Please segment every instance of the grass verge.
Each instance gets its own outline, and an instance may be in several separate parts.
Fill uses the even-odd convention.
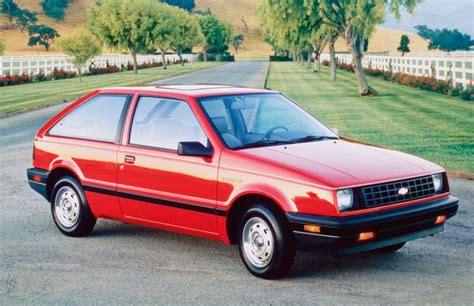
[[[286,62],[272,62],[267,82],[268,87],[285,93],[308,111],[320,119],[328,126],[338,128],[341,136],[401,151],[421,157],[439,164],[449,171],[474,173],[474,103],[461,100],[396,84],[375,78],[369,78],[370,84],[379,91],[380,97],[359,97],[355,74],[338,70],[338,80],[334,82],[329,81],[329,69],[324,67],[321,73],[312,73],[310,69],[298,64]]]
[[[135,75],[130,71],[92,76],[83,77],[83,81],[81,83],[78,78],[69,79],[3,87],[0,87],[0,115],[4,115],[10,113],[70,100],[87,93],[94,89],[104,87],[138,85],[152,81],[171,77],[215,66],[221,64],[216,62],[196,62],[185,66],[177,65],[168,66],[167,71],[160,67],[142,69]]]

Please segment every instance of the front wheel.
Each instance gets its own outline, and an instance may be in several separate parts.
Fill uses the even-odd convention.
[[[51,199],[51,210],[54,222],[60,231],[67,236],[78,237],[87,235],[92,231],[96,223],[96,219],[90,210],[80,183],[73,177],[66,176],[58,180],[54,186]]]
[[[294,239],[285,219],[281,216],[272,212],[270,209],[262,205],[254,205],[244,214],[239,229],[239,250],[242,260],[249,272],[258,277],[269,279],[273,279],[281,277],[287,274],[291,268],[294,261],[296,250]]]

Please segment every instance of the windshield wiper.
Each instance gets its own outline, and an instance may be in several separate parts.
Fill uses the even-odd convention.
[[[315,141],[327,139],[338,139],[337,137],[329,136],[321,136],[309,135],[304,137],[291,139],[289,142],[292,143],[298,143]]]
[[[273,145],[277,145],[288,144],[292,143],[291,141],[277,140],[259,140],[259,141],[252,143],[247,144],[236,147],[233,149],[239,149],[252,148],[266,146]]]

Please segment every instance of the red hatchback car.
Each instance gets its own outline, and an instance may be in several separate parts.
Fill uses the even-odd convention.
[[[243,263],[252,274],[266,279],[284,276],[292,266],[296,250],[348,254],[372,250],[396,251],[407,241],[441,232],[445,220],[456,214],[459,200],[451,196],[445,171],[435,164],[410,155],[348,140],[338,136],[283,95],[273,91],[214,85],[170,85],[158,87],[115,88],[96,90],[80,99],[56,115],[39,130],[35,139],[33,153],[33,168],[27,170],[29,185],[50,202],[53,219],[60,231],[69,236],[84,236],[92,231],[98,217],[220,240],[228,244],[238,244]]]

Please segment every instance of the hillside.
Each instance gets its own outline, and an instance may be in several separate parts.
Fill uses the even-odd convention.
[[[257,0],[235,0],[231,1],[217,0],[196,0],[196,10],[205,10],[210,9],[214,15],[231,23],[234,28],[236,34],[243,33],[245,38],[244,45],[245,50],[239,50],[237,58],[245,59],[266,58],[272,52],[270,47],[263,42],[262,32],[258,21],[255,6]],[[423,52],[427,51],[427,42],[423,39],[415,34],[402,32],[390,29],[378,28],[369,44],[369,52],[376,52],[388,51],[395,52],[400,40],[401,34],[407,34],[411,40],[410,47],[413,52]],[[57,22],[47,17],[43,14],[39,14],[39,22],[51,26],[57,30],[60,35],[66,35],[76,27],[86,25],[86,8],[94,4],[96,0],[73,0],[66,11],[65,20],[61,22]],[[27,47],[28,36],[27,33],[21,33],[17,30],[14,31],[0,31],[0,37],[5,39],[7,44],[7,49],[4,55],[25,55],[38,54],[42,55],[53,54],[58,52],[53,44],[49,52],[45,52],[43,47]],[[26,8],[38,12],[42,12],[38,0],[15,0],[21,8]],[[346,51],[345,45],[343,41],[338,41],[335,48],[339,51]],[[5,16],[1,15],[0,20],[0,25],[8,22]],[[230,52],[235,53],[232,47]]]

